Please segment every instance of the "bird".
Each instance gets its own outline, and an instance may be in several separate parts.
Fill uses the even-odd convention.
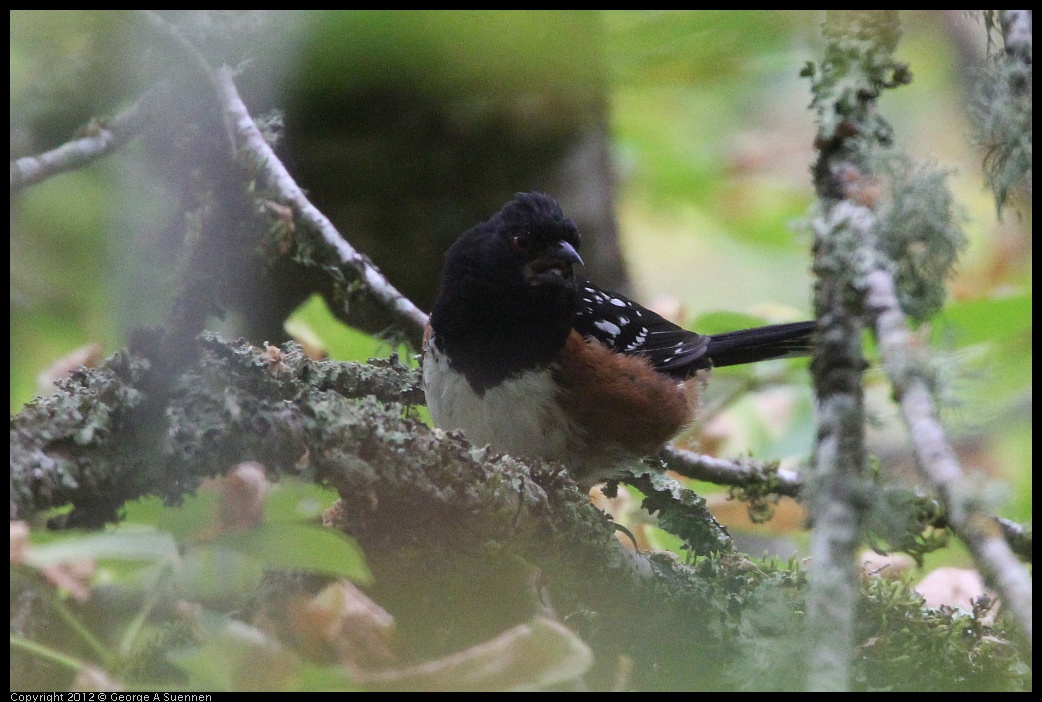
[[[654,454],[692,422],[712,368],[811,354],[816,323],[812,321],[773,325],[707,336],[686,330],[626,297],[600,287],[575,272],[582,265],[579,230],[554,199],[540,192],[518,193],[494,215],[463,233],[447,250],[435,301],[424,333],[422,375],[427,406],[435,428],[461,431],[472,444],[519,457],[561,463],[582,487],[625,477],[641,458]]]

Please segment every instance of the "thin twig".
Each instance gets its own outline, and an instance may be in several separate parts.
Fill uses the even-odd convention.
[[[1022,525],[1005,518],[999,517],[995,517],[996,521],[1012,551],[1019,557],[1027,562],[1032,562],[1033,539],[1030,527],[1027,529]]]
[[[92,122],[87,129],[91,134],[69,141],[54,149],[35,155],[21,157],[10,162],[10,191],[12,195],[29,186],[34,185],[56,175],[83,167],[111,153],[138,135],[147,122],[154,102],[155,90],[153,89],[141,96],[131,107],[111,118]]]
[[[757,484],[767,485],[769,494],[798,498],[805,485],[805,480],[798,472],[773,468],[770,463],[748,459],[729,460],[668,446],[656,455],[663,467],[687,478],[731,487],[748,488]],[[1010,520],[992,515],[987,515],[997,526],[1012,552],[1025,562],[1032,562],[1033,539],[1030,530]],[[947,514],[939,503],[931,501],[931,511],[937,511],[938,517],[929,525],[935,528],[950,528],[950,523]]]
[[[796,472],[787,470],[772,470],[766,463],[749,460],[734,461],[700,454],[668,445],[657,456],[668,470],[672,470],[685,477],[717,484],[738,487],[747,487],[754,483],[766,483],[770,485],[774,494],[795,497],[803,487],[804,483],[802,479]]]
[[[1032,638],[1032,582],[1026,568],[1018,561],[995,521],[981,510],[974,492],[967,486],[956,454],[940,422],[927,380],[918,372],[916,364],[906,362],[913,344],[905,317],[899,307],[893,280],[889,273],[878,269],[867,276],[867,308],[873,319],[884,368],[893,386],[909,431],[919,470],[941,497],[947,508],[947,518],[952,529],[968,546],[978,566],[993,585],[1030,646]]]
[[[351,246],[323,213],[308,200],[299,186],[265,140],[235,89],[231,68],[223,67],[215,71],[225,109],[241,147],[253,155],[260,167],[264,183],[275,193],[277,198],[291,206],[295,214],[315,230],[341,263],[351,269],[372,294],[393,316],[415,348],[419,347],[428,316],[393,286],[370,260]]]

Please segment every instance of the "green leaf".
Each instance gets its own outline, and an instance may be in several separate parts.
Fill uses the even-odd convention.
[[[272,487],[265,499],[264,520],[270,523],[293,523],[319,519],[324,511],[331,507],[339,497],[334,490],[312,483],[286,479]]]
[[[189,542],[204,529],[214,521],[218,492],[211,490],[206,490],[185,498],[181,504],[176,506],[166,506],[160,498],[152,496],[142,498],[126,504],[123,516],[125,523],[146,524],[170,533],[181,543]]]
[[[207,490],[185,498],[181,505],[173,507],[165,505],[159,497],[149,496],[126,504],[123,517],[125,522],[151,525],[160,530],[169,531],[181,543],[191,542],[205,527],[214,523],[219,495],[216,490]],[[301,482],[291,479],[285,479],[278,483],[271,484],[265,499],[264,518],[266,522],[296,523],[320,518],[322,513],[334,504],[338,496],[335,491],[309,482]]]
[[[701,334],[716,334],[744,329],[753,328],[770,324],[770,322],[760,317],[753,315],[724,311],[705,313],[698,317],[694,324],[689,327]]]
[[[332,529],[300,524],[267,524],[248,531],[222,534],[211,545],[226,548],[251,557],[267,567],[274,568],[320,572],[336,577],[346,577],[361,583],[370,583],[372,579],[361,551],[354,541]]]
[[[934,318],[932,326],[932,340],[936,343],[952,337],[957,344],[961,346],[984,342],[1001,343],[1015,342],[1018,338],[1030,345],[1030,335],[1032,328],[1032,298],[1030,292],[999,298],[970,300],[952,303]]]
[[[323,298],[317,294],[313,294],[293,312],[284,325],[285,330],[295,337],[306,338],[316,335],[332,359],[346,361],[365,361],[369,358],[378,354],[384,344],[371,336],[347,326],[335,318],[329,310]]]
[[[338,665],[320,666],[310,663],[304,663],[300,669],[298,677],[298,686],[301,691],[340,692],[355,691],[359,689],[351,680],[345,669]]]
[[[26,560],[29,564],[38,567],[45,567],[77,561],[110,559],[142,561],[166,561],[173,562],[178,559],[177,543],[169,533],[133,526],[122,526],[114,530],[100,533],[76,534],[46,544],[29,547]]]
[[[190,548],[184,556],[181,567],[174,577],[180,596],[191,601],[200,601],[208,603],[232,602],[253,590],[264,575],[265,568],[257,559],[226,548],[203,545]]]

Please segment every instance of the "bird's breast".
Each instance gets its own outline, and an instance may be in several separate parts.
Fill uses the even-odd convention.
[[[576,439],[573,428],[559,401],[559,391],[549,368],[528,370],[516,377],[508,378],[480,393],[475,390],[463,374],[450,366],[444,354],[439,351],[434,343],[430,343],[424,355],[423,376],[428,407],[434,425],[445,430],[460,429],[471,443],[478,445],[489,444],[494,450],[523,457],[565,461]]]

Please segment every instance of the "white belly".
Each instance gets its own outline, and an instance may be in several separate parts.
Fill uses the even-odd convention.
[[[424,357],[423,375],[428,408],[435,426],[446,430],[461,429],[470,442],[478,446],[489,444],[494,450],[518,456],[562,461],[568,458],[572,431],[562,428],[570,426],[556,399],[556,390],[549,369],[525,374],[523,378],[509,379],[479,396],[461,374],[450,369],[447,360],[435,348],[429,348]]]

